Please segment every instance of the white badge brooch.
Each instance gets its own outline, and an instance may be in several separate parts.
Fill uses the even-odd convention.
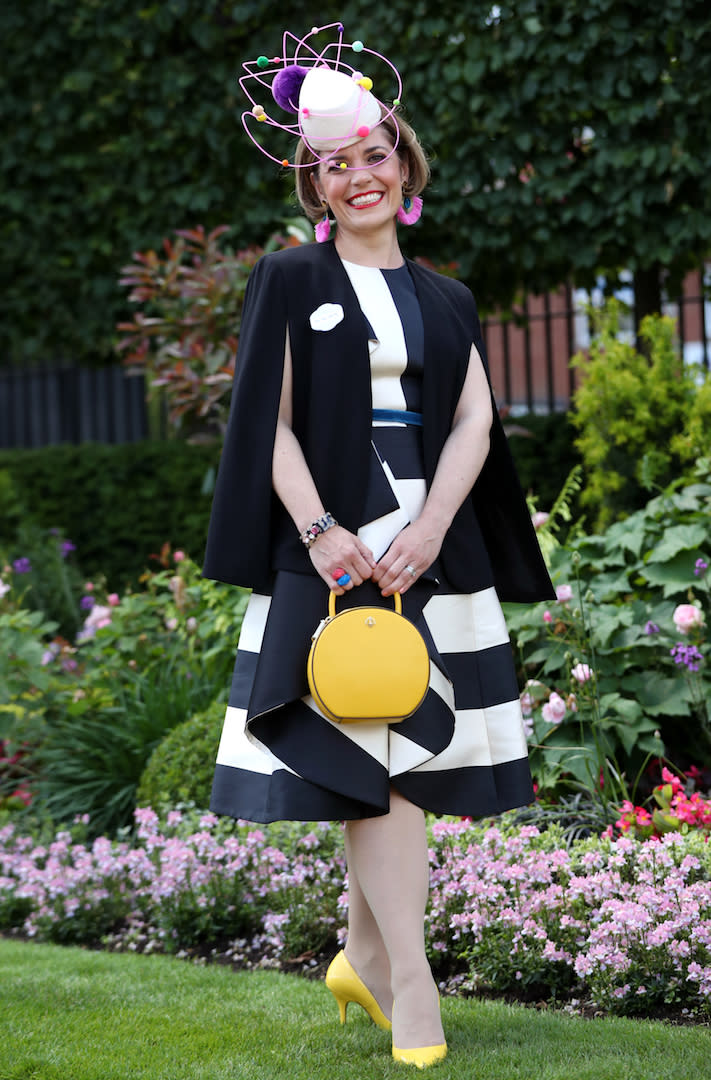
[[[341,304],[325,303],[312,312],[309,319],[311,328],[316,331],[328,331],[332,329],[344,319],[344,312]]]

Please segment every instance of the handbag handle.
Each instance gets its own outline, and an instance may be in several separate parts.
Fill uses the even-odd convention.
[[[329,617],[333,618],[336,614],[336,593],[333,591],[329,591]],[[399,592],[395,592],[393,596],[396,614],[401,615],[402,613],[402,606],[401,595]]]

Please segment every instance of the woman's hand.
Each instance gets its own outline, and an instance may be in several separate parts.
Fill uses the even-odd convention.
[[[313,566],[332,591],[339,595],[371,578],[376,563],[371,551],[358,537],[341,526],[333,526],[319,536],[309,548],[309,553]],[[344,573],[349,574],[351,579],[346,586],[338,586],[335,579]]]
[[[390,596],[396,592],[405,593],[409,588],[432,564],[439,554],[443,539],[443,532],[429,528],[425,521],[418,519],[400,532],[388,550],[376,565],[372,574],[373,580],[379,585],[383,596]]]

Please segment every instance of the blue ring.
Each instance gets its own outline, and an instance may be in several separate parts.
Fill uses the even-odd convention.
[[[351,575],[345,572],[342,576],[337,579],[337,585],[342,586],[347,585],[351,580]]]

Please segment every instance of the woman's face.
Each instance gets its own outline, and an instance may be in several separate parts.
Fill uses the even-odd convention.
[[[340,228],[347,231],[370,232],[391,224],[402,201],[402,185],[407,178],[406,169],[397,152],[393,153],[393,141],[383,125],[373,129],[370,135],[356,144],[339,151],[337,156],[321,164],[311,177],[320,198],[326,201]]]

